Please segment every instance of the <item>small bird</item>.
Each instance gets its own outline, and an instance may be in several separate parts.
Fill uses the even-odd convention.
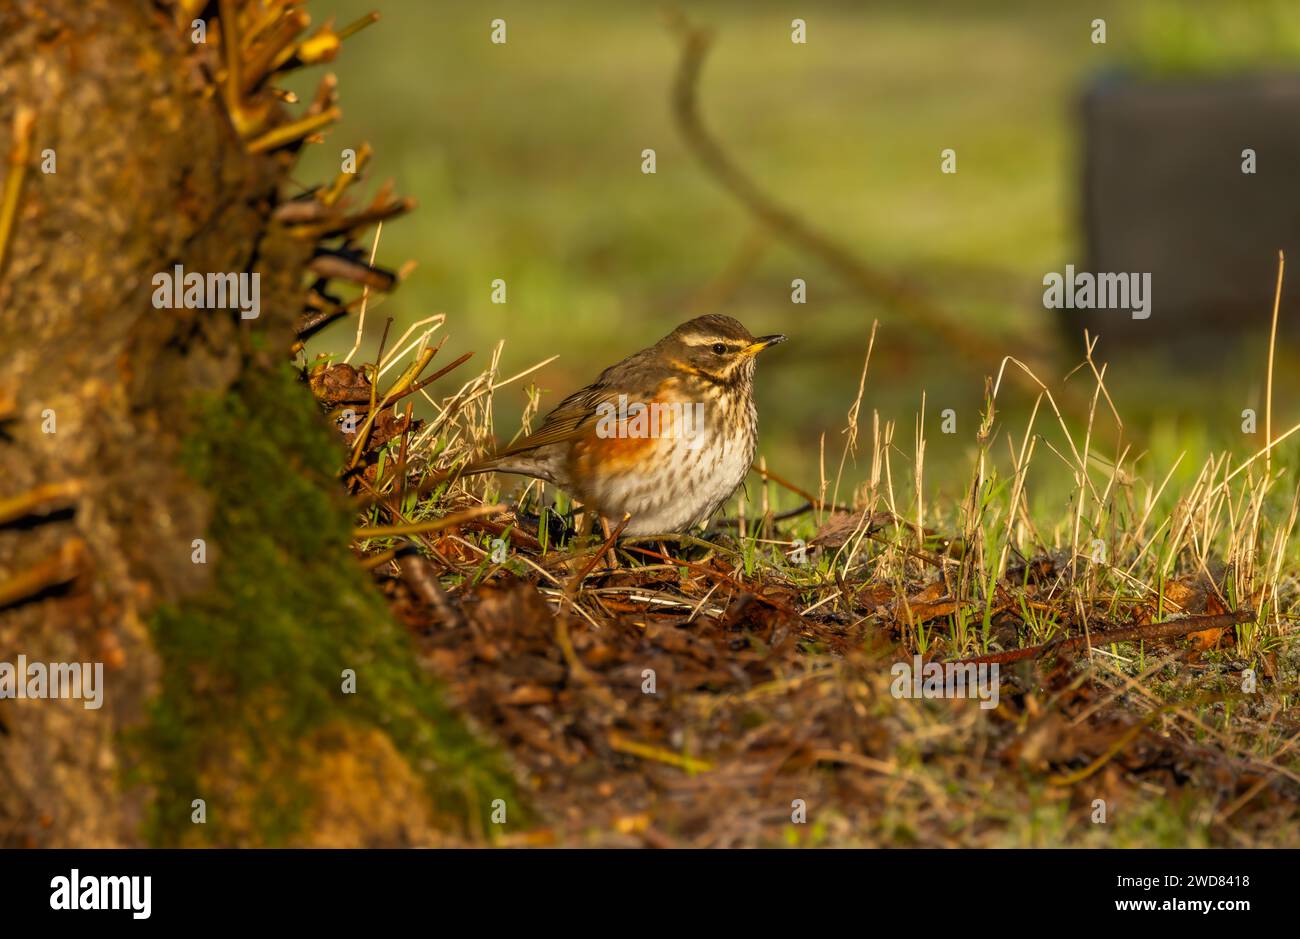
[[[746,478],[756,450],[757,416],[752,394],[756,354],[786,339],[784,335],[753,336],[738,320],[724,315],[705,315],[683,323],[657,343],[604,370],[594,382],[569,396],[547,415],[539,429],[492,456],[464,467],[460,475],[497,472],[535,477],[563,489],[607,521],[617,524],[629,516],[623,535],[651,535],[683,531],[706,522]]]

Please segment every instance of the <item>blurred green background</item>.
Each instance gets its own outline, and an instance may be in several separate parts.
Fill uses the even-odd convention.
[[[697,312],[727,312],[758,333],[786,332],[791,341],[763,356],[757,379],[762,451],[772,468],[815,489],[819,435],[826,433],[826,463],[833,477],[873,318],[881,321],[860,420],[869,435],[872,409],[898,424],[896,442],[909,456],[922,392],[926,393],[927,488],[957,496],[968,479],[986,376],[995,369],[854,290],[819,260],[771,236],[702,169],[673,122],[669,96],[681,48],[655,3],[317,0],[308,6],[316,23],[333,14],[342,25],[375,8],[383,20],[349,40],[335,64],[345,118],[298,168],[304,185],[333,178],[341,149],[369,141],[377,151],[359,191],[367,196],[389,177],[420,209],[384,227],[377,261],[393,269],[412,259],[418,265],[396,293],[371,307],[366,349],[372,350],[386,315],[395,317],[394,336],[415,319],[445,312],[447,343],[434,366],[470,349],[476,357],[436,389],[448,394],[505,339],[499,371],[508,376],[556,353],[561,358],[534,375],[546,407]],[[698,91],[705,122],[733,158],[769,195],[869,263],[906,282],[1009,354],[1050,350],[1049,380],[1057,381],[1081,358],[1082,336],[1070,338],[1041,303],[1043,274],[1081,259],[1076,99],[1091,77],[1123,67],[1165,74],[1293,65],[1300,42],[1300,4],[1268,2],[800,2],[693,2],[682,9],[716,35]],[[1150,475],[1162,475],[1181,448],[1194,448],[1174,482],[1194,474],[1210,444],[1251,452],[1261,446],[1264,344],[1255,341],[1225,380],[1211,384],[1178,370],[1115,364],[1107,378],[1131,439],[1150,452]],[[1274,423],[1284,428],[1298,419],[1290,349],[1280,359]],[[999,409],[1018,445],[1031,396],[1021,388],[1007,388]],[[497,397],[497,434],[513,434],[526,394],[518,384]],[[311,340],[307,354],[346,352],[356,322],[342,321]],[[1244,438],[1239,414],[1244,407],[1261,408],[1261,434]],[[509,23],[506,45],[489,43],[490,21],[499,16]],[[790,303],[791,279],[807,280],[807,305]],[[790,20],[807,20],[808,44],[790,42]],[[940,434],[940,411],[956,410],[958,434]],[[957,174],[939,173],[941,150],[958,152]],[[508,281],[508,304],[489,302],[494,278]],[[1090,42],[1092,19],[1107,20],[1108,43]],[[641,150],[657,150],[657,174],[641,173]],[[309,100],[319,71],[300,76],[295,89]],[[1075,375],[1076,406],[1092,393],[1085,376]]]

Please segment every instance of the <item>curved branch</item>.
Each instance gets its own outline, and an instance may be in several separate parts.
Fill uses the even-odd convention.
[[[702,66],[713,39],[711,31],[695,27],[678,15],[671,24],[683,41],[682,55],[672,93],[673,111],[686,142],[710,174],[760,220],[788,242],[822,259],[829,267],[866,296],[895,309],[972,358],[991,364],[1000,358],[1000,346],[964,326],[900,280],[868,265],[842,246],[773,200],[731,159],[705,127],[700,116],[696,91]]]

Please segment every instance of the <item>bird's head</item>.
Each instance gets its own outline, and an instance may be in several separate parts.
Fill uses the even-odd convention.
[[[677,369],[713,382],[728,384],[752,379],[756,355],[767,347],[785,341],[785,335],[753,336],[740,322],[731,317],[713,314],[695,318],[679,326],[658,344],[671,366]]]

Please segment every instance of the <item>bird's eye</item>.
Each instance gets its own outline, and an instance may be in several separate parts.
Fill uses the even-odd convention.
[[[727,346],[723,343],[716,343],[712,345],[711,350],[714,354],[721,356],[727,352]]]

